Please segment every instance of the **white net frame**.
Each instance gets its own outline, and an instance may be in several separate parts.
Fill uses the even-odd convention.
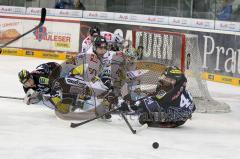
[[[156,87],[156,82],[159,76],[163,70],[166,66],[178,66],[185,74],[188,80],[187,84],[187,88],[191,93],[193,97],[197,108],[197,112],[211,113],[226,112],[230,112],[230,107],[225,103],[214,100],[209,93],[206,81],[202,79],[202,62],[198,44],[198,37],[197,35],[173,32],[154,30],[133,30],[133,45],[136,49],[140,46],[143,46],[143,58],[137,61],[137,68],[140,69],[148,70],[149,72],[143,76],[141,81],[142,89],[146,88],[149,90],[154,90]]]

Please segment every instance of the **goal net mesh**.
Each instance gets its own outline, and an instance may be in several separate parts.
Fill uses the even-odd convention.
[[[201,70],[202,62],[201,57],[198,45],[198,36],[196,35],[173,32],[160,31],[156,30],[133,30],[133,45],[138,51],[137,69],[145,70],[147,72],[142,76],[141,83],[141,89],[150,92],[155,90],[159,75],[161,74],[164,69],[168,66],[178,66],[185,74],[188,80],[187,84],[187,88],[191,93],[194,99],[198,112],[206,112],[210,113],[223,112],[229,112],[230,108],[227,104],[214,100],[210,95],[207,85],[206,81],[202,79],[202,68]]]

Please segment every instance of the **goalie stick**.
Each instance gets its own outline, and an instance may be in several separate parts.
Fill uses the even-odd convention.
[[[39,24],[30,30],[24,33],[13,39],[1,46],[0,47],[0,55],[2,51],[1,52],[1,48],[3,48],[14,42],[28,34],[35,30],[39,28],[44,24],[46,15],[46,8],[42,8],[41,11],[41,18]]]

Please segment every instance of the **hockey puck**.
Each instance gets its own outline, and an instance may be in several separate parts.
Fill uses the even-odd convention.
[[[154,142],[152,145],[153,148],[156,149],[159,147],[159,143],[158,142]]]

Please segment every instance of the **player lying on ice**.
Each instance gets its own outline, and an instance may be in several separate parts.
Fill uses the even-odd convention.
[[[19,72],[18,75],[19,80],[22,84],[23,85],[23,89],[26,94],[24,98],[24,102],[29,105],[29,104],[33,104],[37,103],[42,100],[42,95],[47,94],[51,92],[51,88],[49,76],[55,74],[60,69],[60,65],[54,62],[47,62],[49,63],[45,63],[38,66],[36,68],[34,71],[30,72],[24,69]]]
[[[126,96],[125,101],[121,103],[121,109],[119,110],[126,111],[135,111],[139,116],[139,121],[142,125],[146,123],[151,127],[155,127],[170,128],[177,127],[184,124],[187,120],[191,118],[192,114],[196,109],[191,95],[186,89],[187,80],[184,74],[176,67],[167,67],[165,71],[161,75],[157,86],[156,91],[141,99],[135,100]],[[127,104],[129,103],[134,103],[131,105]],[[142,92],[138,92],[139,95]]]

